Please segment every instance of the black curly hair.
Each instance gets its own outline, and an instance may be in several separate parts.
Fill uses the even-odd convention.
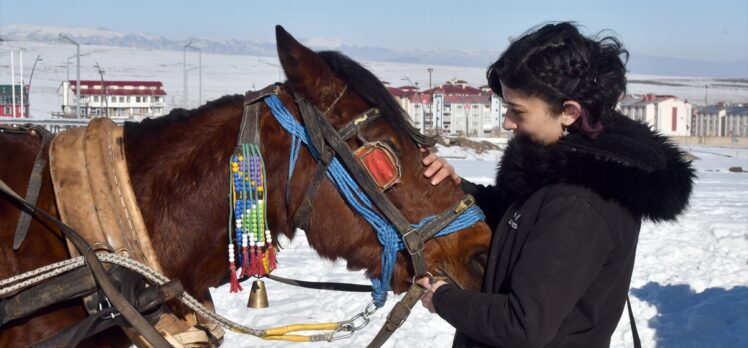
[[[608,35],[600,39],[584,37],[574,23],[562,22],[553,24],[547,24],[536,30],[531,30],[512,42],[505,52],[488,68],[487,77],[490,86],[498,95],[502,95],[501,81],[509,87],[527,95],[539,98],[549,104],[552,112],[561,114],[564,101],[573,100],[579,102],[583,108],[581,117],[568,129],[594,138],[603,132],[602,119],[612,114],[619,97],[625,93],[626,84],[625,67],[629,55],[617,38]]]

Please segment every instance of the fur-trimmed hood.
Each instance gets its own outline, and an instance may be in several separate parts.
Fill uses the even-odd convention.
[[[580,134],[570,133],[551,146],[538,145],[526,137],[517,137],[509,142],[499,166],[497,177],[498,192],[510,202],[523,201],[542,186],[558,183],[577,185],[590,189],[606,199],[617,201],[636,217],[648,219],[654,221],[673,220],[686,209],[692,189],[695,173],[690,162],[683,160],[684,154],[664,137],[650,130],[648,126],[617,114],[602,121],[606,130],[594,140]]]

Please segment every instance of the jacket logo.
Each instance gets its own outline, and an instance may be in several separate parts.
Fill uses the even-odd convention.
[[[519,221],[523,215],[516,211],[513,216],[513,217],[508,220],[508,224],[512,229],[517,230]]]

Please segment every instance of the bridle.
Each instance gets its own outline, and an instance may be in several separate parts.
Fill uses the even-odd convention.
[[[313,201],[320,183],[326,174],[333,180],[336,166],[342,165],[362,193],[359,199],[368,200],[380,213],[373,212],[377,215],[381,214],[397,233],[399,237],[398,243],[410,254],[415,277],[430,276],[426,270],[424,255],[425,242],[431,238],[462,230],[485,218],[472,197],[468,195],[448,209],[435,216],[429,217],[416,224],[411,224],[387,197],[384,193],[388,187],[375,179],[366,165],[355,155],[362,150],[352,151],[347,141],[355,135],[364,140],[359,131],[381,117],[380,112],[377,108],[372,108],[352,118],[350,122],[336,130],[323,112],[313,105],[300,93],[290,91],[300,112],[303,126],[288,111],[277,96],[281,90],[281,86],[275,84],[257,92],[247,92],[240,135],[259,144],[259,102],[263,100],[282,127],[293,136],[300,138],[298,142],[304,142],[317,163],[301,204],[294,214],[293,219],[294,225],[301,228],[307,227]],[[388,319],[387,329],[389,333],[384,334],[384,341],[404,321],[413,305],[425,290],[414,284],[402,300],[410,302],[402,306],[398,303]],[[392,167],[399,167],[399,159],[385,146],[365,142],[363,146],[368,146],[393,157],[396,162]],[[298,156],[298,147],[292,139],[291,163],[289,163],[289,182],[293,174],[294,156]],[[386,299],[386,291],[383,299],[375,297],[375,305],[380,308]],[[399,307],[402,313],[396,318],[390,318]],[[339,185],[335,185],[345,198],[349,198]],[[336,103],[345,93],[345,88],[335,101]],[[389,290],[389,277],[383,286]],[[349,205],[354,206],[358,204],[347,199]],[[334,104],[327,108],[328,112],[333,109]],[[390,186],[395,182],[387,182]],[[366,212],[361,214],[368,217]]]

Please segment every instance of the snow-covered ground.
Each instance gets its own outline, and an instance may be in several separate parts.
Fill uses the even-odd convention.
[[[642,228],[630,293],[630,297],[643,347],[748,347],[748,173],[729,173],[729,167],[741,166],[748,170],[748,150],[705,147],[687,147],[688,151],[699,158],[694,161],[698,176],[690,207],[677,223],[659,224],[645,223]],[[219,312],[245,324],[264,328],[296,323],[335,321],[347,319],[361,311],[370,301],[369,295],[303,289],[266,280],[270,307],[265,309],[246,309],[248,291],[230,295],[227,285],[212,291]],[[344,262],[330,262],[318,258],[301,233],[293,241],[281,240],[284,247],[279,256],[279,267],[275,274],[299,279],[367,283],[362,273],[346,271]],[[395,333],[386,346],[391,347],[427,346],[434,347],[449,347],[454,330],[445,322],[417,305],[407,322]],[[483,183],[492,183],[497,159],[494,154],[477,155],[450,147],[449,154],[467,159],[450,159],[460,174],[472,181]],[[368,327],[349,338],[331,343],[298,343],[299,347],[363,347],[373,338],[399,296],[392,295],[383,309],[376,313]],[[226,347],[277,347],[291,345],[285,342],[264,341],[250,336],[227,333]],[[624,313],[611,342],[611,347],[632,347],[628,315]],[[251,287],[251,282],[244,282],[245,288]]]

